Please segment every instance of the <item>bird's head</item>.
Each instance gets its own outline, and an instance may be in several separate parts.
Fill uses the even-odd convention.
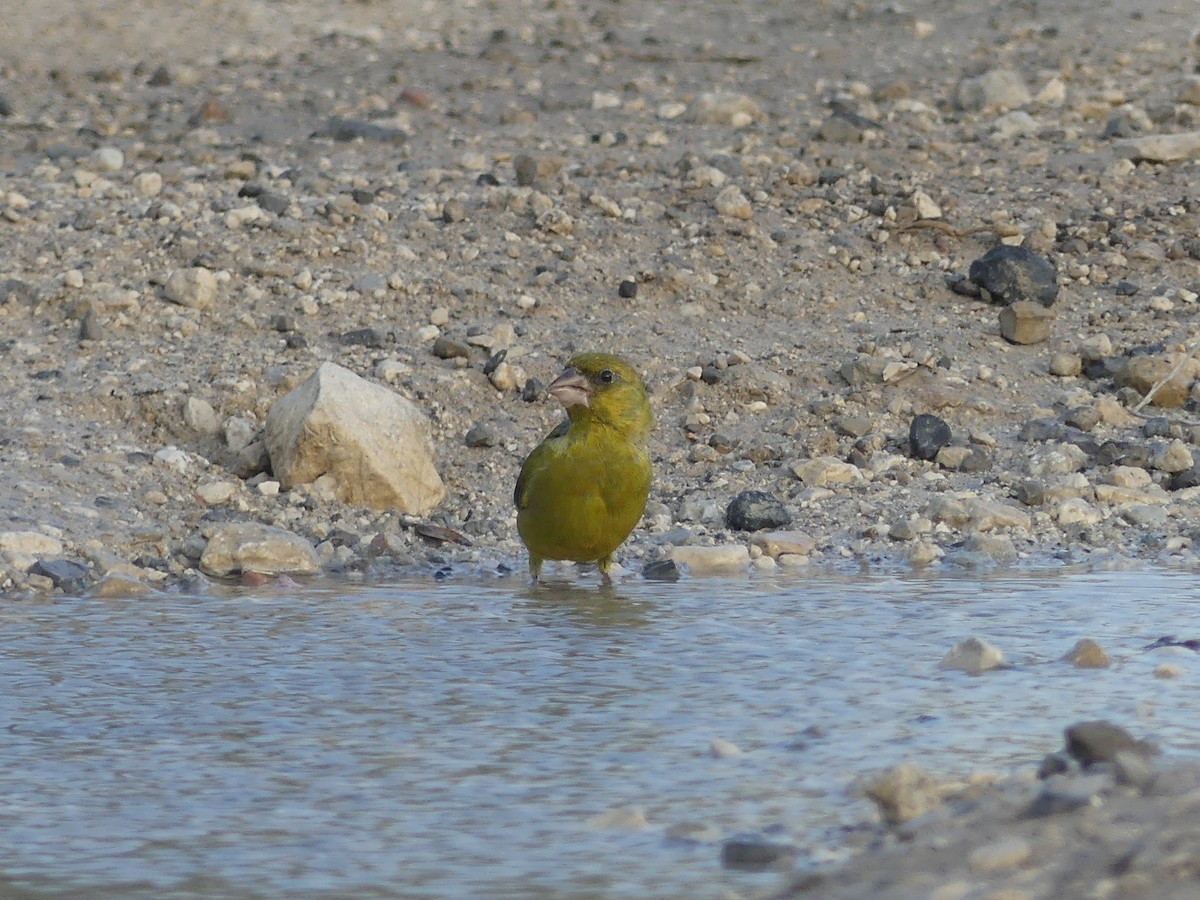
[[[646,388],[636,370],[619,356],[601,353],[579,354],[569,360],[566,369],[548,386],[548,393],[563,404],[572,423],[600,423],[616,429],[632,439],[642,440],[653,426]]]

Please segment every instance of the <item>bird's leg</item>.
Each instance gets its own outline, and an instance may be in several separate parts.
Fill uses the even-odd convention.
[[[531,577],[532,583],[536,585],[540,577],[540,573],[544,560],[530,553],[529,560],[529,570]]]
[[[613,557],[610,555],[598,561],[598,567],[602,580],[603,585],[610,586],[613,584],[612,578],[609,571],[613,563]]]

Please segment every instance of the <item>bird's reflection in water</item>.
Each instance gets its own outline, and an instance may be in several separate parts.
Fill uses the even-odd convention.
[[[529,585],[517,594],[515,608],[529,613],[534,624],[553,626],[568,624],[578,627],[626,629],[641,628],[651,624],[656,606],[647,600],[634,597],[631,592],[620,585],[586,584],[545,579],[536,584]]]

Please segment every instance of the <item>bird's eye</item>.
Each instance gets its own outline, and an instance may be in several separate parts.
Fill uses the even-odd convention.
[[[598,374],[598,378],[601,383],[610,384],[615,380],[615,373],[610,369],[604,369]]]

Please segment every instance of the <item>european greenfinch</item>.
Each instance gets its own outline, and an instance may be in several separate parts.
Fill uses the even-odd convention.
[[[590,353],[575,356],[546,390],[564,406],[568,416],[526,457],[514,490],[518,531],[529,552],[529,572],[536,583],[545,559],[597,564],[605,584],[611,583],[613,555],[642,517],[651,484],[652,468],[646,444],[653,422],[646,389],[637,372],[623,359],[610,354]]]

